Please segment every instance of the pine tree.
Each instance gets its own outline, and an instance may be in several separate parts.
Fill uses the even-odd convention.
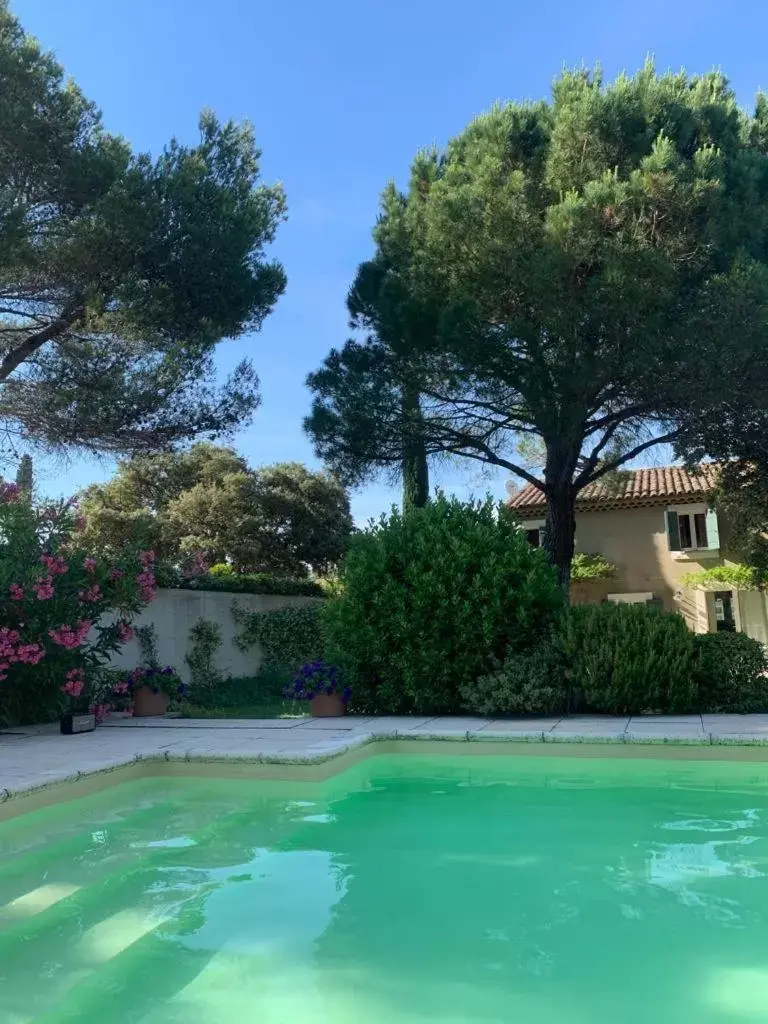
[[[16,482],[24,494],[31,496],[33,492],[33,464],[32,457],[28,454],[24,454],[21,458],[17,469]]]

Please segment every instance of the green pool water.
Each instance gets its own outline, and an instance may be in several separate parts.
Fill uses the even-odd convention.
[[[0,823],[0,1021],[159,1024],[390,1024],[469,1024],[588,1024],[768,1022],[768,764],[599,759],[385,755],[367,759],[325,783],[289,783],[213,778],[139,779]]]

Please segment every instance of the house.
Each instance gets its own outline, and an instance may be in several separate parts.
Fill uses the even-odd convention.
[[[726,629],[741,630],[768,644],[768,611],[763,593],[728,588],[704,590],[684,585],[685,575],[726,563],[727,523],[720,522],[711,502],[716,482],[716,466],[703,464],[691,470],[676,466],[620,471],[590,484],[581,491],[576,501],[576,552],[599,553],[617,567],[613,578],[577,581],[572,584],[571,602],[629,601],[658,603],[667,609],[680,611],[693,631],[704,632]],[[510,499],[531,544],[540,545],[546,511],[540,490],[529,484]]]

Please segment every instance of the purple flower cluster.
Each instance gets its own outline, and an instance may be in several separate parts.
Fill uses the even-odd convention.
[[[348,702],[351,696],[351,689],[347,686],[343,686],[340,669],[319,659],[302,666],[295,675],[291,683],[283,693],[287,698],[297,700],[310,700],[317,696],[324,694],[340,694],[344,703]]]
[[[163,692],[169,694],[175,693],[182,695],[186,693],[187,686],[180,680],[176,671],[173,667],[169,666],[163,668],[155,667],[137,668],[129,675],[128,679],[131,689],[147,686],[155,693]]]

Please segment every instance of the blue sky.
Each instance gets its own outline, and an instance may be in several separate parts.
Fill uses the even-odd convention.
[[[720,66],[730,78],[743,105],[751,105],[756,90],[768,86],[765,52],[768,6],[739,0],[727,12],[721,0],[645,0],[641,5],[620,0],[551,0],[547,5],[497,0],[286,0],[280,3],[238,0],[10,0],[26,28],[52,50],[88,96],[102,107],[106,127],[125,136],[135,148],[158,152],[171,135],[194,142],[199,109],[209,105],[221,118],[251,119],[262,147],[264,180],[284,182],[290,214],[272,250],[287,268],[288,289],[259,334],[221,345],[218,359],[223,372],[246,354],[253,359],[262,381],[263,402],[254,420],[236,439],[236,447],[255,465],[290,459],[317,464],[300,424],[310,405],[303,378],[348,334],[344,297],[358,263],[369,255],[379,192],[390,178],[403,182],[413,155],[422,145],[442,144],[496,100],[546,97],[552,79],[564,65],[600,62],[609,78],[622,69],[634,70],[650,52],[659,66],[701,71]],[[110,475],[110,465],[76,461],[67,466],[38,465],[40,484],[52,493],[67,492]],[[475,465],[439,470],[432,481],[460,495],[504,494],[505,473],[483,474]],[[362,522],[399,499],[399,489],[373,484],[352,495],[355,517]]]

